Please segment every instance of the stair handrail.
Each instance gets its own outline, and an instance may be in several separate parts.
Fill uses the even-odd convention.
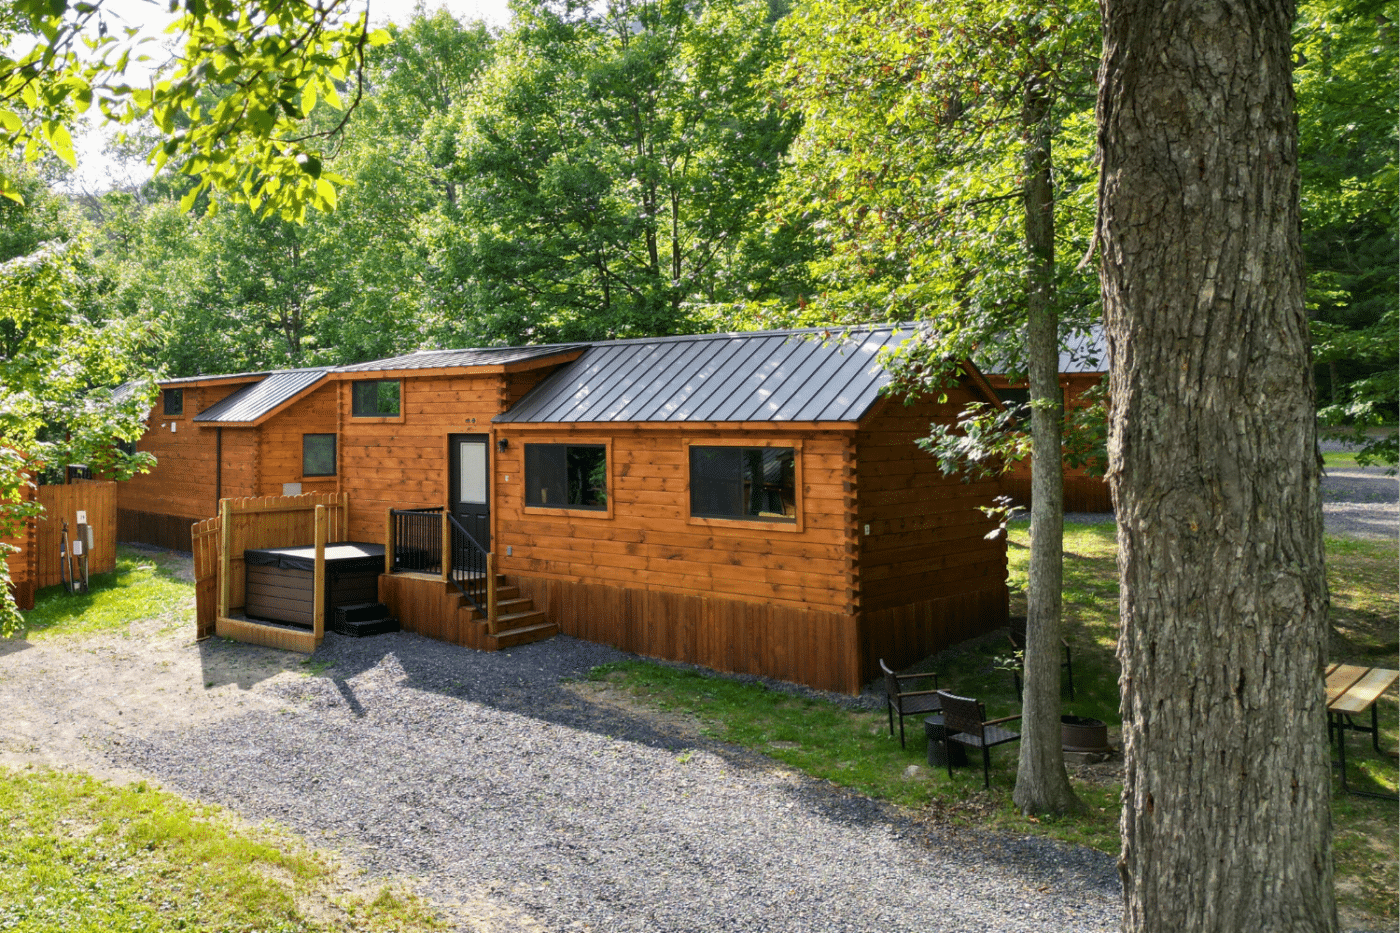
[[[494,555],[479,543],[462,525],[450,511],[443,512],[450,524],[451,536],[450,561],[445,568],[446,576],[486,619],[491,635],[497,634],[496,585]],[[462,579],[458,580],[457,569],[463,570]]]

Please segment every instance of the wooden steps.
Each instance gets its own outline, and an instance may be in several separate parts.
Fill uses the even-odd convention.
[[[483,614],[453,585],[436,574],[408,573],[380,575],[380,601],[389,605],[405,630],[478,650],[493,651],[547,639],[560,632],[558,626],[547,619],[531,598],[521,596],[520,590],[503,575],[497,575],[497,630],[493,635]]]
[[[558,633],[558,626],[548,621],[543,611],[536,608],[532,598],[520,596],[519,588],[511,584],[505,574],[497,574],[497,630],[493,635],[484,614],[464,596],[458,593],[459,613],[463,620],[476,628],[478,636],[484,640],[483,649],[488,651],[517,646],[547,639]]]

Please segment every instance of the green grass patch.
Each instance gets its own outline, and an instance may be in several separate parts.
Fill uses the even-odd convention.
[[[611,683],[646,704],[695,715],[707,735],[763,753],[802,772],[880,799],[907,806],[953,824],[1039,834],[1117,854],[1121,785],[1074,780],[1086,812],[1069,817],[1026,819],[1010,803],[1018,754],[1014,745],[992,749],[992,795],[983,793],[978,756],[950,781],[943,769],[931,769],[912,780],[905,769],[925,761],[927,742],[919,718],[906,718],[907,749],[890,739],[886,714],[856,711],[702,673],[643,662],[626,662],[595,669],[592,679]],[[1064,712],[1105,720],[1112,727],[1120,726],[1117,658],[1118,589],[1114,524],[1066,526],[1063,599],[1065,635],[1073,650],[1075,699],[1064,698]],[[1374,666],[1400,668],[1396,635],[1400,563],[1395,542],[1328,537],[1326,543],[1334,632],[1331,657]],[[1339,904],[1393,922],[1397,903],[1397,829],[1394,804],[1346,795],[1335,781],[1333,803]],[[972,645],[937,667],[940,687],[984,701],[991,717],[1020,711],[1012,679],[1003,662],[1012,648],[1003,638]],[[1400,742],[1400,714],[1393,692],[1378,703],[1383,754],[1376,755],[1367,737],[1351,735],[1348,746],[1348,775],[1354,788],[1394,794],[1398,782],[1395,750]],[[1012,614],[1024,615],[1029,536],[1026,522],[1012,523],[1008,540]]]
[[[907,749],[890,738],[887,717],[772,690],[762,686],[641,661],[608,664],[591,671],[590,680],[611,683],[641,701],[662,709],[683,711],[695,716],[708,736],[763,753],[802,772],[876,798],[930,813],[951,824],[1043,833],[1108,852],[1118,851],[1116,792],[1084,786],[1079,790],[1090,810],[1075,819],[1025,819],[1010,804],[1017,750],[1013,745],[992,749],[992,796],[982,790],[980,760],[974,759],[974,767],[957,769],[951,781],[943,768],[927,768],[918,778],[906,775],[908,766],[925,762],[927,743],[919,718],[906,718]]]
[[[1354,451],[1327,451],[1322,453],[1324,469],[1355,469],[1359,468]]]
[[[338,933],[342,931],[423,931],[444,929],[420,899],[388,888],[364,895],[343,894],[336,867],[322,854],[311,851],[292,838],[269,830],[239,830],[216,808],[196,806],[140,783],[119,788],[78,774],[0,770],[0,811],[7,815],[0,827],[0,929],[12,933],[97,933],[101,931],[259,931],[263,933]]]
[[[164,553],[155,554],[118,546],[115,572],[91,576],[87,594],[70,594],[61,585],[44,588],[37,593],[34,610],[22,613],[29,637],[81,634],[121,630],[134,621],[161,619],[171,626],[192,623],[194,616],[194,585],[176,576],[175,559]]]

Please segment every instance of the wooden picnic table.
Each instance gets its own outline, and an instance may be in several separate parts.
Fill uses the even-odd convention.
[[[1372,734],[1373,748],[1380,754],[1378,719],[1376,705],[1378,698],[1400,680],[1400,671],[1333,662],[1328,668],[1326,674],[1326,703],[1329,738],[1336,730],[1342,786],[1345,791],[1366,796],[1379,796],[1385,799],[1396,799],[1388,795],[1378,795],[1349,789],[1347,780],[1345,735],[1347,731],[1358,731]],[[1369,708],[1372,720],[1369,726],[1356,723],[1352,717],[1365,712]]]

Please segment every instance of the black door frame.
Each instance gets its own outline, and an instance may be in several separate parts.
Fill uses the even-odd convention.
[[[485,433],[455,433],[448,436],[448,486],[447,507],[487,551],[491,550],[492,487],[491,478],[492,463],[490,435]],[[485,457],[485,503],[472,503],[474,515],[468,515],[459,496],[460,489],[461,443],[478,441],[483,445]]]

